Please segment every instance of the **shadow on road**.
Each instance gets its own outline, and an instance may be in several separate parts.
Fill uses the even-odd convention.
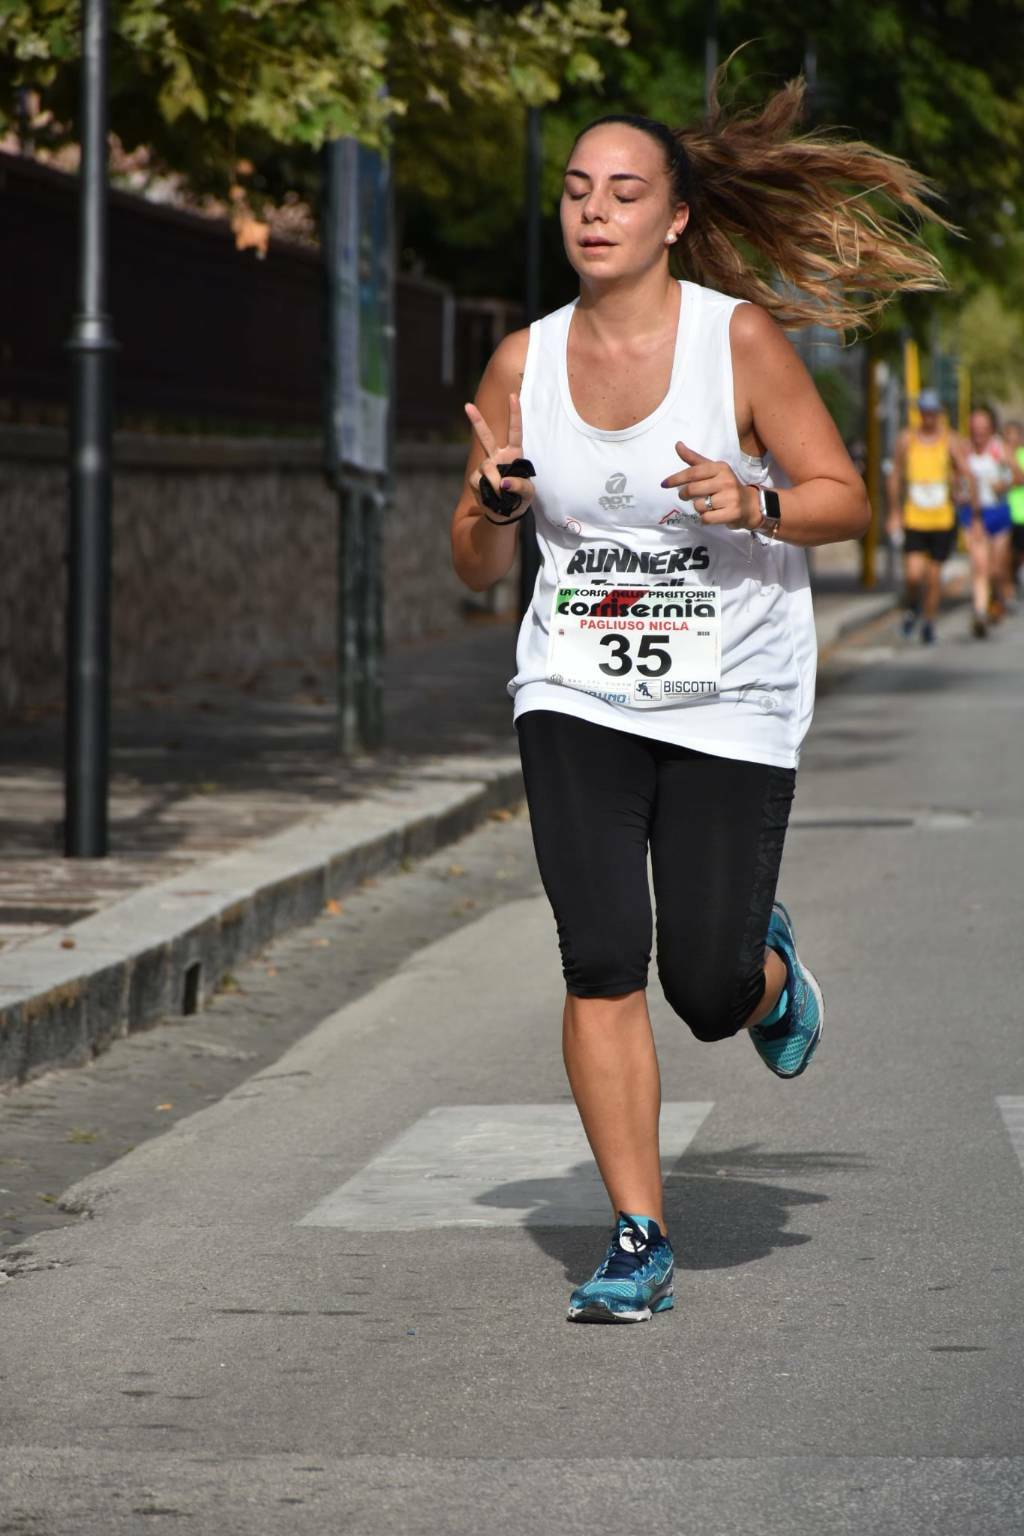
[[[760,1153],[755,1144],[720,1151],[684,1154],[666,1173],[666,1215],[681,1269],[706,1270],[730,1268],[765,1258],[776,1249],[811,1242],[809,1234],[786,1230],[792,1211],[828,1201],[829,1195],[767,1181],[770,1175],[811,1177],[827,1173],[859,1172],[872,1166],[862,1155],[834,1152]],[[608,1227],[556,1225],[558,1213],[577,1208],[593,1209],[596,1173],[590,1161],[577,1164],[567,1176],[496,1185],[480,1196],[480,1204],[531,1210],[524,1225],[541,1250],[563,1264],[568,1282],[577,1283],[591,1274],[607,1236]]]

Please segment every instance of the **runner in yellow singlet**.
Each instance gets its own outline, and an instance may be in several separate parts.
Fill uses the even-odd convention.
[[[935,642],[935,622],[941,601],[941,568],[955,545],[956,519],[952,481],[957,474],[970,479],[963,447],[943,422],[940,396],[933,390],[923,390],[917,402],[921,420],[920,428],[904,430],[898,438],[888,485],[890,534],[902,527],[906,604],[901,630],[908,639],[921,620],[921,638],[926,645]]]

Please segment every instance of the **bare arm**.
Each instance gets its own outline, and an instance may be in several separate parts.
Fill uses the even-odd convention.
[[[887,491],[889,515],[887,525],[891,532],[900,527],[909,433],[905,430],[898,435],[894,452],[891,470],[887,480]]]
[[[955,437],[950,439],[950,455],[955,471],[967,486],[973,513],[976,519],[981,517],[980,500],[976,478],[970,470],[967,447],[961,438]]]
[[[778,326],[765,311],[748,303],[734,309],[730,330],[732,344],[738,424],[742,430],[747,415],[754,432],[793,483],[780,492],[781,517],[780,537],[786,542],[810,547],[860,537],[869,525],[871,510],[866,489],[806,368]]]
[[[504,528],[487,520],[476,486],[483,472],[497,490],[499,479],[494,464],[526,456],[523,450],[518,395],[524,372],[529,332],[525,329],[507,336],[495,351],[485,371],[476,396],[475,407],[467,407],[475,437],[469,451],[463,489],[452,518],[451,534],[453,565],[461,581],[473,591],[485,591],[508,573],[514,563],[518,539],[519,523]],[[514,482],[510,488],[518,491],[527,502],[533,493],[532,481]]]

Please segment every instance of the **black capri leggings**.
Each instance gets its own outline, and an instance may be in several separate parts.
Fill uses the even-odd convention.
[[[699,1040],[725,1039],[741,1029],[763,996],[765,943],[795,784],[795,770],[708,755],[549,711],[535,710],[520,716],[517,727],[535,848],[542,881],[554,911],[568,992],[582,998],[619,996],[646,987],[653,935],[646,855],[650,846],[657,917],[658,972],[667,1001]]]

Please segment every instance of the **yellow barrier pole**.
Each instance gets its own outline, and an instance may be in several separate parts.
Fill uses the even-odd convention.
[[[877,579],[876,562],[879,528],[884,515],[885,497],[881,471],[881,427],[879,416],[878,364],[872,344],[868,343],[866,349],[866,381],[865,480],[872,511],[871,519],[862,542],[862,557],[861,578],[864,589],[874,589]]]
[[[907,424],[913,430],[920,428],[920,414],[917,404],[917,399],[920,392],[921,384],[919,349],[915,341],[908,338],[904,343],[904,381],[907,409]]]
[[[971,406],[971,396],[970,369],[966,364],[960,363],[957,367],[958,419],[958,430],[961,436],[966,437],[969,431],[969,421]]]

